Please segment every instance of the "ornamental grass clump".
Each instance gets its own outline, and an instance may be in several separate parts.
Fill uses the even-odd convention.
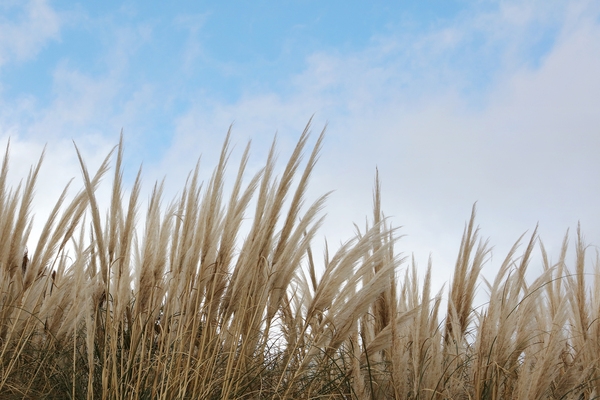
[[[310,248],[320,226],[327,195],[305,205],[307,186],[322,147],[322,133],[307,152],[310,137],[308,125],[278,177],[274,142],[263,168],[253,176],[246,177],[250,146],[243,151],[231,190],[225,193],[225,180],[231,152],[228,134],[215,169],[208,182],[201,182],[198,166],[191,173],[179,197],[165,204],[163,183],[156,183],[142,210],[140,172],[125,199],[122,175],[123,149],[122,141],[93,174],[79,155],[83,187],[69,202],[66,187],[45,223],[33,252],[25,248],[32,228],[32,199],[42,159],[33,167],[25,183],[15,189],[7,186],[8,147],[0,170],[0,399],[117,399],[592,399],[600,396],[600,275],[597,262],[592,279],[586,273],[586,246],[578,229],[574,268],[567,263],[568,235],[556,263],[552,263],[534,231],[520,255],[521,237],[507,255],[495,279],[490,284],[480,276],[491,252],[488,242],[481,240],[473,212],[464,232],[444,312],[441,308],[444,292],[432,293],[430,260],[421,285],[416,263],[400,256],[395,246],[400,237],[382,213],[378,177],[375,184],[373,217],[369,225],[332,252],[327,246],[321,263]],[[102,180],[107,178],[113,156],[112,195],[106,211],[99,208],[96,192]],[[542,255],[539,276],[530,283],[524,278],[538,244]],[[473,305],[476,291],[483,281],[490,296],[484,309]]]

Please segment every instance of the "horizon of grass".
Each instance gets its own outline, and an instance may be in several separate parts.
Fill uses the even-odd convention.
[[[304,202],[307,186],[323,143],[323,131],[303,162],[310,135],[310,121],[278,178],[276,174],[275,140],[263,168],[247,181],[245,175],[250,146],[243,153],[230,194],[224,195],[225,172],[231,153],[228,133],[215,170],[207,183],[200,182],[198,166],[191,174],[179,197],[163,206],[163,183],[156,183],[146,207],[144,226],[139,227],[141,171],[125,200],[122,177],[123,139],[116,148],[111,200],[103,216],[94,191],[109,171],[112,151],[94,174],[89,172],[77,148],[84,185],[69,203],[66,187],[48,218],[33,252],[27,253],[26,245],[32,225],[31,208],[35,183],[43,158],[33,167],[23,186],[7,187],[8,147],[0,171],[0,399],[594,399],[600,397],[600,263],[596,262],[591,283],[585,272],[586,245],[578,228],[574,268],[567,265],[568,235],[564,240],[558,262],[552,263],[535,230],[528,240],[523,234],[511,248],[492,283],[479,276],[491,250],[488,241],[482,240],[475,224],[475,205],[463,233],[445,310],[441,309],[442,292],[431,293],[431,258],[421,284],[416,265],[394,251],[399,237],[381,210],[381,188],[376,175],[372,221],[350,240],[331,252],[326,246],[322,270],[316,266],[310,244],[322,223],[326,194],[307,206]],[[524,279],[537,244],[541,253],[541,272],[531,283]],[[490,296],[486,308],[473,306],[477,285],[483,281]],[[244,218],[250,223],[246,238],[239,236]],[[525,240],[525,251],[517,252]]]

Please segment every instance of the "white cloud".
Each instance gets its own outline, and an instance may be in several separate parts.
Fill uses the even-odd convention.
[[[186,30],[188,34],[182,57],[182,69],[184,73],[189,74],[193,72],[194,66],[200,58],[204,63],[210,60],[205,54],[203,47],[203,43],[200,37],[201,31],[205,24],[208,17],[208,13],[203,14],[185,14],[179,15],[173,20],[174,24],[177,28]]]
[[[116,29],[110,33],[115,37],[103,58],[106,68],[99,71],[82,71],[73,66],[67,56],[53,66],[52,87],[47,103],[42,104],[40,99],[30,95],[19,95],[16,99],[0,98],[0,148],[4,149],[10,138],[10,184],[14,187],[27,176],[30,166],[37,162],[45,145],[46,151],[36,189],[37,194],[32,207],[36,216],[30,244],[35,242],[46,218],[67,183],[74,178],[70,192],[71,196],[83,187],[80,167],[73,141],[77,144],[91,174],[95,171],[109,152],[118,142],[121,129],[125,130],[129,157],[136,161],[125,163],[131,165],[141,161],[138,156],[143,119],[147,109],[157,102],[151,85],[141,85],[128,92],[123,91],[127,83],[129,57],[145,41],[149,40],[148,26],[141,25],[134,29]],[[45,20],[40,15],[57,16],[44,2],[29,3],[27,16],[20,23],[11,25],[10,35],[22,35],[21,42],[42,44],[40,32],[50,32],[53,25],[50,17]],[[21,55],[34,56],[35,46],[19,45],[8,50],[20,49]],[[101,204],[107,204],[110,188],[105,184],[98,192]],[[74,19],[88,21],[86,14],[71,14]],[[7,54],[6,46],[2,47],[4,42],[0,39],[0,55]],[[22,49],[30,49],[31,53],[25,53]],[[131,168],[137,170],[138,164]]]
[[[271,94],[248,95],[233,105],[199,103],[180,119],[176,136],[160,172],[190,170],[198,154],[217,148],[230,122],[235,121],[234,134],[260,138],[258,146],[267,149],[267,141],[276,129],[295,138],[309,115],[315,111],[319,118],[313,128],[320,129],[325,118],[330,121],[325,147],[313,179],[311,198],[335,188],[326,211],[329,215],[323,232],[335,243],[351,236],[352,222],[361,223],[370,212],[371,192],[376,164],[383,179],[384,210],[408,237],[400,241],[399,250],[415,251],[420,264],[425,266],[428,252],[432,250],[438,286],[450,278],[464,223],[473,203],[477,200],[483,236],[491,236],[491,243],[496,246],[494,261],[496,268],[511,244],[526,230],[532,231],[539,220],[542,238],[554,254],[568,226],[574,229],[579,219],[589,241],[600,244],[596,198],[600,197],[600,160],[595,156],[599,147],[600,71],[600,31],[593,3],[576,3],[573,7],[559,8],[536,2],[523,5],[504,3],[494,13],[467,16],[412,43],[403,37],[377,38],[373,46],[358,54],[313,54],[304,73],[293,78],[294,92],[286,96]],[[482,35],[483,47],[499,53],[485,56],[502,61],[481,93],[464,93],[472,72],[477,70],[476,51],[461,63],[456,61],[473,31]],[[542,54],[538,65],[532,64],[528,52],[539,38],[521,35],[543,31],[539,24],[556,25],[558,32],[546,55]]]
[[[14,8],[22,9],[22,14],[17,21],[8,20],[4,18],[0,20],[0,66],[12,61],[19,62],[33,58],[43,47],[50,40],[55,40],[59,38],[61,23],[59,16],[45,0],[32,0],[23,6],[20,2],[18,8],[10,4],[5,4],[2,8],[6,10],[14,11]]]

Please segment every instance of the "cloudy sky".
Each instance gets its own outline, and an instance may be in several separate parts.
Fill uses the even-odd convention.
[[[234,159],[252,138],[252,166],[260,166],[276,131],[282,160],[286,157],[312,114],[314,138],[327,123],[327,137],[312,184],[309,198],[334,190],[328,202],[326,222],[320,234],[334,244],[351,237],[354,223],[363,224],[371,209],[373,178],[378,167],[382,181],[384,211],[404,236],[397,249],[415,257],[424,268],[431,253],[438,285],[450,278],[463,227],[476,201],[481,232],[496,247],[486,273],[491,275],[514,240],[539,222],[540,235],[556,260],[559,244],[568,227],[573,233],[579,220],[589,244],[600,244],[600,3],[596,1],[450,1],[310,1],[107,1],[97,2],[0,0],[0,146],[11,140],[11,177],[18,183],[47,145],[36,205],[38,220],[52,206],[67,180],[80,175],[72,140],[79,146],[91,168],[97,165],[125,132],[126,179],[130,184],[143,161],[146,188],[166,175],[168,199],[176,195],[201,154],[203,174],[210,173],[229,125],[233,124]]]

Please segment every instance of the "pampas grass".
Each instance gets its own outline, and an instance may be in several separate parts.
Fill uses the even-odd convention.
[[[230,194],[225,198],[224,185],[231,154],[229,133],[210,181],[200,182],[198,166],[191,173],[179,197],[167,203],[163,197],[163,183],[156,183],[144,211],[140,202],[141,172],[137,176],[128,198],[124,198],[122,141],[95,172],[90,172],[76,147],[84,185],[69,203],[66,187],[45,223],[33,253],[27,253],[35,183],[43,159],[33,167],[23,186],[11,188],[7,185],[8,147],[0,171],[0,398],[115,399],[589,399],[600,397],[600,274],[598,262],[592,279],[585,273],[586,245],[578,228],[573,267],[567,261],[568,235],[554,265],[534,231],[519,254],[522,236],[510,250],[492,283],[479,276],[491,252],[475,223],[475,206],[465,228],[449,290],[446,312],[440,309],[444,292],[432,294],[430,259],[423,282],[419,282],[416,263],[400,256],[394,249],[400,237],[382,213],[379,178],[375,184],[372,222],[333,253],[327,246],[322,264],[310,248],[320,225],[327,195],[305,205],[305,194],[323,142],[323,132],[307,152],[310,136],[307,125],[280,176],[276,177],[276,145],[274,141],[263,168],[250,178],[245,174],[251,147],[244,150]],[[107,210],[100,210],[95,190],[109,172],[113,154],[112,196]],[[528,283],[525,276],[537,247],[541,253],[540,275]],[[489,303],[482,310],[473,304],[477,289],[489,292]],[[250,222],[246,236],[240,236],[244,218]]]

